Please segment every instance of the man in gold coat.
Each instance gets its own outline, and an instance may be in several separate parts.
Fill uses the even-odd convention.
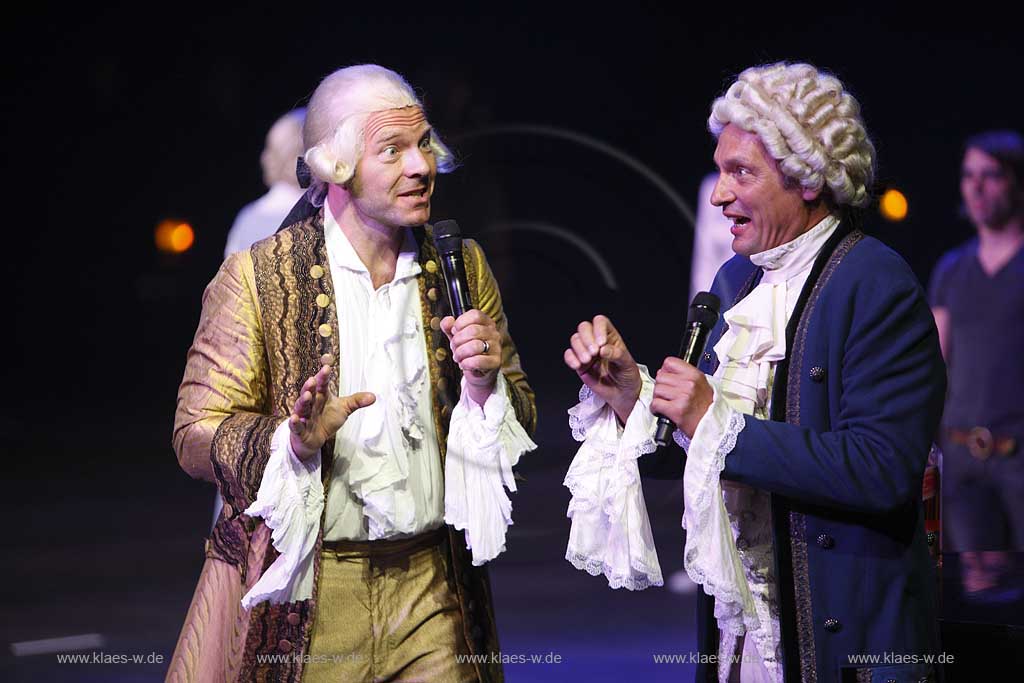
[[[503,677],[486,564],[503,550],[512,507],[504,489],[516,490],[511,469],[532,444],[536,409],[503,313],[498,287],[479,246],[467,239],[463,250],[474,309],[455,319],[446,314],[446,297],[428,217],[435,175],[455,168],[451,154],[431,128],[411,87],[396,73],[372,64],[342,68],[324,79],[310,101],[304,133],[305,161],[314,180],[307,197],[317,212],[227,259],[204,294],[202,315],[179,392],[173,443],[183,470],[217,485],[226,503],[206,547],[206,560],[168,674],[168,680],[265,681],[500,681]]]

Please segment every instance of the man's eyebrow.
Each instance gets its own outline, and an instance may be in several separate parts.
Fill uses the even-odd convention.
[[[394,127],[384,127],[374,134],[372,141],[375,144],[384,144],[401,138],[405,136],[405,132],[403,129]],[[432,133],[432,128],[428,127],[420,134],[417,139],[421,139]]]
[[[383,128],[374,135],[373,142],[379,144],[381,144],[392,141],[398,138],[402,137],[402,131],[394,128]]]

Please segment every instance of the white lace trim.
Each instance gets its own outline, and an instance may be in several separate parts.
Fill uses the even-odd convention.
[[[640,397],[620,433],[617,419],[610,407],[585,387],[580,392],[580,403],[569,410],[569,423],[575,439],[583,442],[569,468],[564,481],[572,496],[566,512],[571,521],[566,558],[574,566],[593,575],[604,574],[612,588],[642,589],[664,583],[651,532],[636,459],[657,449],[653,439],[657,419],[649,411],[654,383],[645,367],[641,366],[642,387]]]
[[[747,629],[755,630],[760,624],[729,525],[729,519],[721,493],[720,476],[727,455],[735,446],[739,434],[745,426],[744,416],[731,408],[722,397],[716,380],[711,378],[714,397],[711,407],[699,423],[691,442],[684,477],[684,504],[683,527],[688,531],[684,553],[684,567],[693,581],[702,585],[706,593],[716,598],[715,615],[722,632],[743,635]]]
[[[324,491],[321,479],[321,457],[319,453],[306,463],[301,462],[292,452],[290,445],[290,431],[286,419],[276,428],[271,441],[271,454],[268,460],[256,499],[244,512],[251,517],[261,517],[272,531],[271,540],[274,547],[280,554],[241,601],[246,610],[265,600],[275,604],[304,600],[312,597],[313,581],[313,559],[324,503]]]
[[[445,462],[445,522],[464,532],[468,549],[472,550],[472,564],[479,566],[493,559],[505,550],[507,527],[512,524],[512,504],[505,490],[517,491],[512,469],[518,462],[521,455],[537,447],[520,424],[507,394],[507,385],[504,377],[499,371],[495,389],[482,407],[472,402],[463,379],[461,398],[452,413]]]
[[[565,559],[578,569],[586,572],[593,576],[605,575],[608,580],[609,586],[613,589],[625,588],[631,591],[643,590],[652,586],[661,586],[661,582],[655,583],[648,577],[658,572],[648,567],[641,566],[631,567],[636,572],[625,575],[617,573],[615,568],[603,561],[592,558],[567,550]]]

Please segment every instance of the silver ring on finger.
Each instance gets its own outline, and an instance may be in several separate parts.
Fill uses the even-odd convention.
[[[485,340],[481,340],[483,344],[483,346],[482,355],[486,355],[489,351],[490,347],[489,342]]]

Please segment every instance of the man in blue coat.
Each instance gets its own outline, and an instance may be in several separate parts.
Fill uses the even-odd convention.
[[[585,510],[586,476],[610,476],[581,462],[600,440],[619,439],[615,457],[602,460],[629,473],[623,454],[653,452],[654,413],[664,415],[677,425],[676,440],[686,451],[684,485],[685,569],[700,584],[698,681],[933,681],[938,653],[934,574],[928,556],[921,498],[923,471],[942,408],[946,379],[936,331],[922,288],[902,258],[858,229],[874,173],[874,148],[866,133],[857,102],[836,78],[806,64],[777,64],[747,69],[713,105],[708,125],[718,142],[714,158],[720,174],[711,200],[730,219],[735,255],[717,274],[712,291],[722,299],[723,310],[698,369],[677,358],[666,358],[654,381],[635,363],[618,331],[603,315],[579,325],[564,359],[587,386],[573,415],[574,436],[585,442],[567,477],[578,510]],[[608,485],[620,499],[603,503],[600,510],[642,510],[641,518],[574,514],[570,550],[576,566],[608,567],[651,567],[646,510],[628,500],[630,487]]]

